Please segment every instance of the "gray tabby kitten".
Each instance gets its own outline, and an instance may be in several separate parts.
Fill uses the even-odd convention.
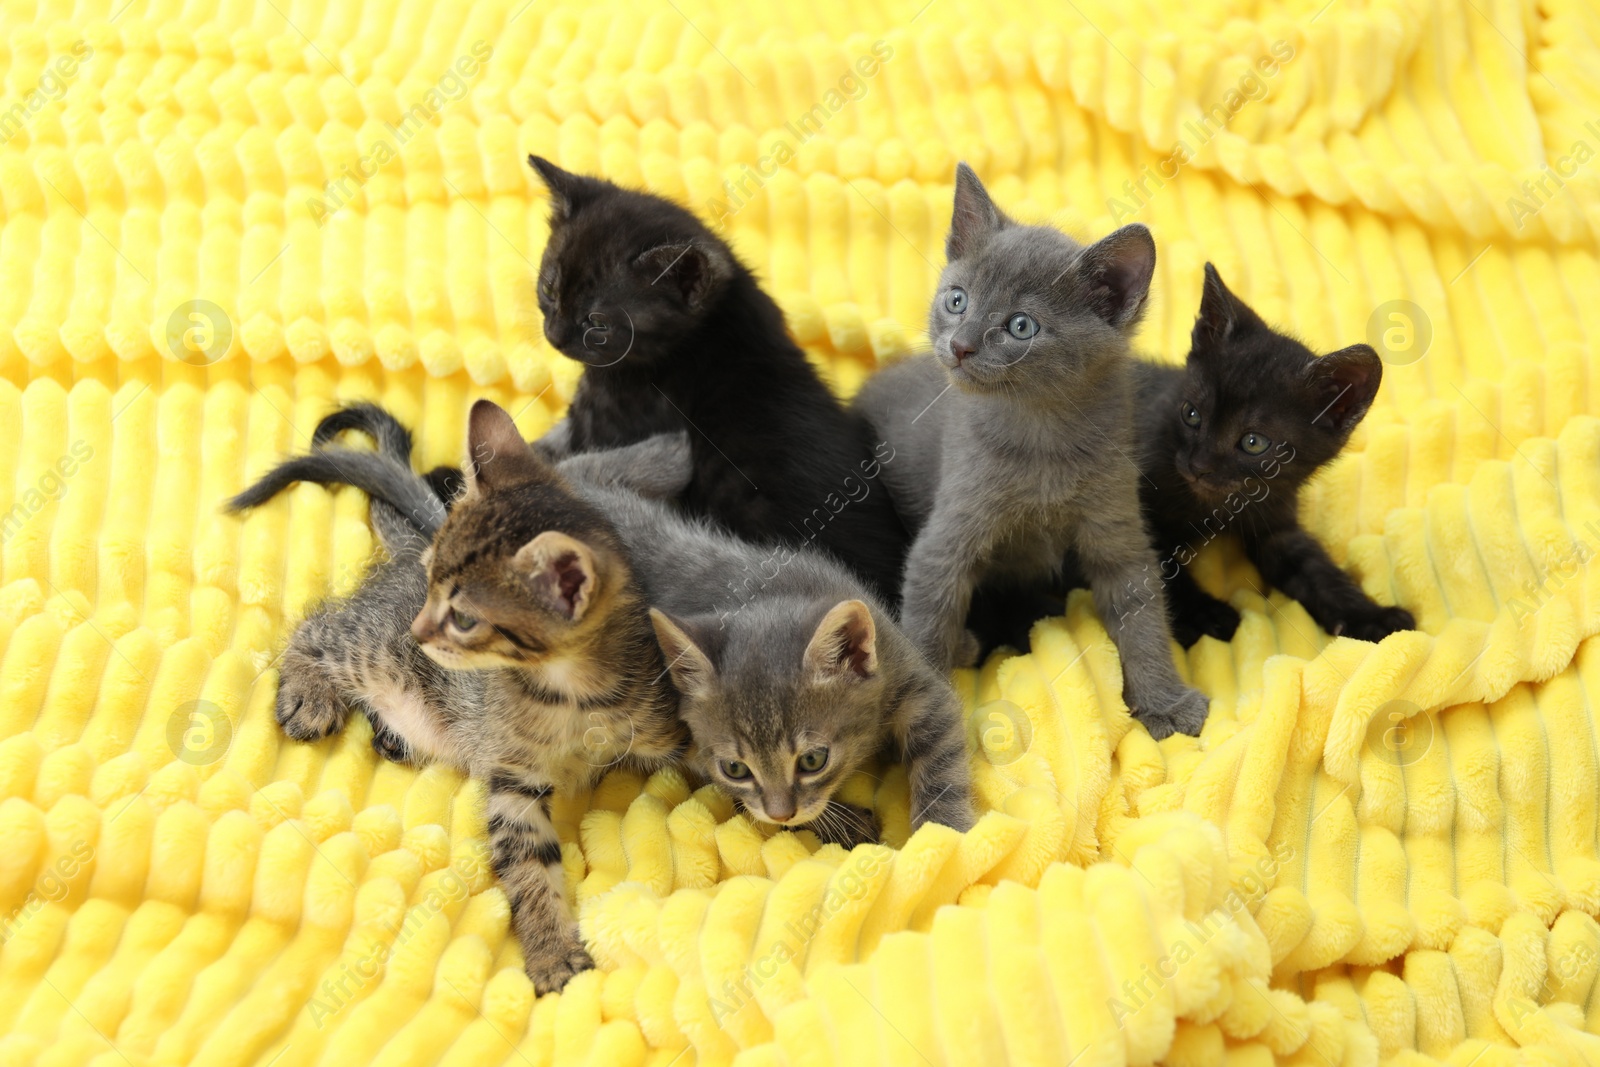
[[[1018,225],[997,208],[972,170],[962,163],[957,170],[948,260],[929,316],[934,355],[905,360],[876,374],[862,390],[856,406],[902,457],[884,468],[884,480],[908,528],[918,531],[906,565],[902,617],[906,632],[935,665],[948,668],[969,655],[964,627],[974,588],[985,580],[1012,586],[1047,582],[1061,573],[1068,552],[1076,559],[1122,660],[1125,703],[1154,737],[1199,732],[1208,711],[1206,697],[1183,683],[1175,670],[1161,583],[1145,581],[1157,561],[1140,513],[1132,427],[1129,341],[1143,311],[1156,256],[1148,229],[1132,224],[1085,248],[1054,228]]]
[[[355,414],[375,426],[381,454],[329,448],[287,461],[229,504],[235,511],[263,503],[294,480],[355,484],[373,495],[372,517],[389,554],[351,597],[323,605],[298,627],[282,660],[277,719],[290,737],[314,741],[340,730],[353,704],[374,722],[374,747],[390,759],[435,759],[486,779],[492,863],[509,899],[528,974],[540,993],[560,988],[571,975],[592,965],[565,906],[560,842],[549,817],[549,796],[585,788],[614,764],[648,773],[683,757],[689,742],[627,553],[606,518],[574,493],[568,478],[622,483],[665,494],[680,492],[691,471],[686,441],[675,451],[641,445],[572,459],[558,472],[528,447],[503,409],[482,400],[471,411],[466,488],[448,515],[434,490],[409,467],[410,434],[377,408]]]
[[[912,829],[933,821],[965,832],[974,822],[962,704],[947,679],[926,662],[885,609],[847,568],[819,550],[755,546],[697,519],[685,519],[657,501],[590,483],[579,490],[609,516],[638,562],[658,640],[682,699],[680,710],[695,741],[694,763],[759,821],[790,828],[808,825],[824,839],[850,845],[878,837],[871,813],[833,799],[834,791],[866,762],[884,753],[908,763]],[[742,578],[745,589],[739,591],[729,576]]]

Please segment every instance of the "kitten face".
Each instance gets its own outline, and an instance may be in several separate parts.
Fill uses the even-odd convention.
[[[1143,225],[1129,225],[1087,248],[1049,227],[1019,225],[1001,213],[969,167],[958,166],[952,227],[947,243],[948,260],[930,311],[929,329],[934,352],[957,386],[974,393],[1006,391],[1024,399],[1070,390],[1087,371],[1106,358],[1122,354],[1142,312],[1155,262],[1155,245]]]
[[[429,574],[429,598],[411,626],[413,635],[427,655],[446,669],[479,669],[506,666],[552,670],[568,659],[577,660],[603,627],[612,607],[631,580],[626,561],[599,515],[573,495],[521,437],[508,414],[488,401],[480,401],[472,411],[466,491],[449,515],[424,558]]]
[[[1370,346],[1358,345],[1318,358],[1307,346],[1273,329],[1227,289],[1213,266],[1207,263],[1201,310],[1194,330],[1183,395],[1173,416],[1179,424],[1175,466],[1201,500],[1216,502],[1245,487],[1247,478],[1269,476],[1284,488],[1295,489],[1319,467],[1336,456],[1370,406],[1381,381],[1382,363]]]
[[[543,254],[536,288],[547,340],[564,354],[590,367],[605,368],[627,362],[642,366],[664,358],[696,330],[733,271],[733,260],[725,245],[689,212],[665,199],[564,171],[538,156],[529,161],[551,192],[551,236]]]
[[[755,819],[774,825],[797,826],[818,818],[840,785],[876,752],[885,693],[875,651],[875,627],[868,607],[852,599],[797,618],[792,604],[751,606],[723,630],[714,616],[680,620],[652,610],[657,636],[682,699],[681,713],[695,741],[704,773],[742,803]]]

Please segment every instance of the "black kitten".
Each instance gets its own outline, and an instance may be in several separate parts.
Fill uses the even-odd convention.
[[[566,446],[575,451],[620,446],[663,432],[689,430],[695,473],[682,502],[690,512],[708,517],[753,542],[816,543],[853,568],[886,602],[897,603],[907,535],[877,477],[894,452],[887,445],[875,450],[868,426],[838,403],[787,332],[781,310],[725,244],[687,210],[662,198],[563,170],[533,155],[529,161],[551,191],[551,237],[543,255],[537,290],[546,335],[553,346],[586,367],[568,412]]]
[[[1224,532],[1236,534],[1265,581],[1300,602],[1324,631],[1374,641],[1416,625],[1411,613],[1373,602],[1297,521],[1297,490],[1320,468],[1336,456],[1370,407],[1381,382],[1382,362],[1371,347],[1360,343],[1318,358],[1308,347],[1273,329],[1228,290],[1209,262],[1186,369],[1142,363],[1138,367],[1141,505],[1156,540],[1175,636],[1187,648],[1203,634],[1230,640],[1241,618],[1235,609],[1202,590],[1186,568],[1201,547]]]

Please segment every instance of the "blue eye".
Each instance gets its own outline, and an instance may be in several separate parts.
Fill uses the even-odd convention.
[[[959,287],[952,287],[945,297],[944,306],[948,312],[958,315],[964,314],[967,309],[968,297],[964,290]]]
[[[1244,435],[1239,442],[1239,447],[1248,454],[1258,455],[1264,452],[1270,444],[1269,440],[1257,433],[1251,432]]]
[[[1196,407],[1191,403],[1185,402],[1181,409],[1181,416],[1184,423],[1191,427],[1198,427],[1201,422],[1201,417]]]
[[[1017,313],[1010,318],[1007,324],[1007,331],[1013,337],[1020,340],[1029,339],[1036,335],[1039,329],[1037,322],[1030,316],[1024,313]]]

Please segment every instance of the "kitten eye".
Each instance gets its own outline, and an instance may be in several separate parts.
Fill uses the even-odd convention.
[[[1238,443],[1240,448],[1245,452],[1252,455],[1259,455],[1267,449],[1270,443],[1266,437],[1253,432],[1245,434]]]
[[[735,760],[723,760],[718,763],[722,774],[731,780],[742,781],[750,778],[752,773],[748,765],[741,761]]]
[[[555,288],[552,279],[547,276],[542,276],[538,282],[538,294],[541,299],[548,303],[553,303],[555,299]]]
[[[797,765],[800,771],[807,773],[815,773],[823,769],[827,764],[829,753],[828,747],[820,746],[802,753],[797,760]]]
[[[1037,334],[1039,328],[1037,322],[1030,316],[1024,313],[1017,313],[1010,318],[1007,324],[1007,331],[1013,337],[1020,340],[1025,340],[1031,338]]]
[[[945,297],[944,306],[948,312],[958,315],[964,314],[968,305],[968,297],[965,291],[959,287],[952,287]]]
[[[1199,427],[1201,420],[1201,416],[1196,407],[1192,403],[1186,402],[1182,405],[1181,412],[1181,416],[1184,423],[1191,427]]]
[[[452,628],[463,634],[468,633],[475,629],[480,622],[477,618],[452,609],[449,619]]]

